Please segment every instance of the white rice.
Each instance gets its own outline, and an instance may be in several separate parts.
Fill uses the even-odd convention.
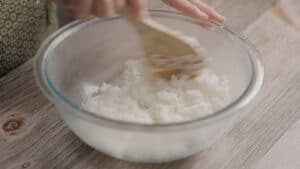
[[[154,81],[150,79],[145,70],[145,66],[142,59],[138,60],[131,60],[127,62],[124,72],[113,82],[109,84],[105,83],[101,84],[96,94],[88,100],[83,106],[89,110],[98,113],[99,115],[118,120],[149,124],[154,123],[168,123],[186,121],[206,116],[222,108],[228,104],[230,99],[229,86],[229,82],[225,77],[221,77],[215,74],[212,70],[205,68],[199,72],[197,77],[191,80],[183,77],[178,79],[179,78],[173,77],[170,81],[164,80]]]

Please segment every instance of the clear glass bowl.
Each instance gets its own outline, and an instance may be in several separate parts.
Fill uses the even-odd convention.
[[[167,11],[151,10],[152,17],[159,22],[192,37],[197,38],[204,49],[209,59],[209,67],[219,74],[224,75],[229,79],[232,98],[231,103],[223,109],[208,116],[195,119],[191,121],[166,124],[140,124],[115,120],[100,116],[81,107],[82,102],[92,96],[96,89],[97,85],[111,80],[122,71],[123,63],[132,58],[142,57],[143,54],[139,39],[133,28],[123,19],[119,17],[104,20],[92,19],[82,22],[76,21],[60,29],[45,41],[36,56],[35,69],[36,81],[43,92],[60,112],[63,119],[75,134],[90,146],[104,153],[120,159],[139,162],[164,162],[183,158],[196,153],[210,145],[233,125],[236,118],[244,112],[240,109],[245,107],[254,97],[260,89],[263,79],[263,68],[257,51],[252,44],[243,37],[226,27],[214,24],[215,29],[211,31],[201,28],[198,23],[209,22],[192,19],[181,14]]]

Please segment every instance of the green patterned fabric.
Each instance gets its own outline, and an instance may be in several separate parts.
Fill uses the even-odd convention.
[[[24,62],[30,58],[34,56],[42,41],[52,32],[57,28],[56,10],[54,5],[49,3],[44,0],[0,0],[0,77],[4,75]]]

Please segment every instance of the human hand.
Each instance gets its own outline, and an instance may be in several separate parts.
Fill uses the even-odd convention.
[[[146,5],[146,0],[53,0],[58,4],[62,6],[65,10],[75,17],[80,19],[85,18],[91,16],[95,16],[104,18],[107,17],[111,17],[114,13],[116,11],[124,6],[125,2],[127,2],[129,7],[132,9],[133,16],[138,19],[142,19],[148,16]],[[194,18],[199,19],[209,19],[218,23],[223,24],[225,20],[223,16],[219,14],[213,9],[206,4],[198,0],[162,0],[162,1],[180,11]]]
[[[199,0],[161,0],[163,1],[170,6],[194,18],[199,19],[209,19],[220,24],[223,24],[225,20],[225,18],[214,10],[214,9]]]

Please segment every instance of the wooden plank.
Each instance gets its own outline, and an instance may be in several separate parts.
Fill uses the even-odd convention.
[[[61,120],[57,112],[53,107],[39,91],[34,81],[32,70],[32,60],[23,65],[0,80],[0,120],[1,124],[0,139],[0,168],[28,168],[32,169],[45,168],[76,168],[80,169],[85,168],[107,168],[111,169],[126,168],[146,168],[180,168],[186,169],[193,168],[235,168],[245,163],[250,166],[257,162],[275,141],[293,122],[293,120],[299,117],[292,113],[288,117],[286,113],[298,108],[296,103],[288,109],[282,105],[287,102],[292,102],[298,99],[298,94],[290,96],[296,92],[293,85],[299,85],[297,79],[294,79],[296,73],[300,73],[298,69],[293,72],[289,69],[292,64],[296,64],[298,60],[295,59],[287,62],[288,66],[280,73],[286,78],[281,78],[276,75],[281,72],[275,68],[282,63],[284,51],[279,51],[280,56],[273,61],[274,52],[260,39],[273,39],[278,37],[263,36],[259,35],[264,31],[264,21],[270,19],[267,15],[246,32],[258,46],[260,46],[264,55],[269,57],[265,61],[272,61],[272,65],[268,67],[268,79],[266,83],[270,89],[263,92],[258,99],[249,110],[254,112],[237,125],[237,129],[232,131],[217,143],[214,147],[203,152],[197,156],[185,160],[159,165],[151,165],[135,164],[117,160],[106,156],[90,148],[73,135]],[[248,13],[247,16],[251,14],[254,17],[246,17],[242,19],[236,16],[232,21],[239,29],[243,29],[259,16],[265,9],[266,0],[252,9],[252,13]],[[240,1],[232,0],[232,7],[227,6],[225,1],[220,2],[214,1],[211,3],[219,9],[224,9],[224,13],[231,14],[231,10],[239,10],[243,12],[242,7],[245,1]],[[264,143],[270,141],[265,148],[258,151],[257,143]],[[273,109],[277,110],[272,120],[267,120],[272,114]],[[276,79],[281,88],[272,83],[272,79]],[[265,137],[261,134],[270,130],[270,134]],[[280,105],[285,108],[283,112],[278,110]],[[278,95],[272,95],[272,91],[276,89]],[[273,126],[281,120],[283,123],[278,123],[281,125]],[[255,34],[255,29],[262,30]],[[257,127],[262,127],[257,134]],[[286,30],[279,30],[280,34]],[[248,152],[256,150],[254,154]],[[274,21],[274,15],[270,20]],[[263,127],[266,121],[267,127]],[[281,115],[286,118],[281,119]],[[252,160],[253,156],[257,158]],[[277,102],[272,103],[275,99]],[[230,0],[226,1],[230,4]],[[288,90],[284,87],[287,86]],[[285,99],[287,100],[281,103]]]
[[[272,148],[255,168],[258,169],[299,169],[300,167],[300,163],[299,159],[300,153],[300,120],[292,126]]]
[[[291,169],[295,169],[300,168],[299,155],[300,157],[300,120],[298,120],[278,141],[269,151],[262,159],[255,168],[258,169],[280,169],[284,168]],[[298,31],[298,34],[300,34],[300,24],[299,20],[300,12],[300,1],[294,0],[286,0],[280,2],[276,4],[272,10],[272,12],[280,18],[282,22],[284,22],[291,28],[289,29],[294,29]],[[300,113],[299,109],[296,113]]]
[[[227,153],[232,154],[226,165],[222,166],[217,166],[216,168],[240,169],[247,168],[253,168],[261,159],[277,141],[286,130],[300,118],[299,106],[300,96],[299,89],[300,81],[298,64],[300,60],[299,54],[300,50],[298,46],[300,43],[300,33],[283,20],[276,14],[271,11],[267,13],[249,28],[245,33],[255,44],[261,51],[266,70],[265,81],[263,91],[258,99],[248,111],[248,115],[228,134],[226,139],[232,141],[232,147],[227,152],[222,159],[222,163],[227,163],[223,160],[228,160]],[[221,140],[219,144],[223,144]]]

